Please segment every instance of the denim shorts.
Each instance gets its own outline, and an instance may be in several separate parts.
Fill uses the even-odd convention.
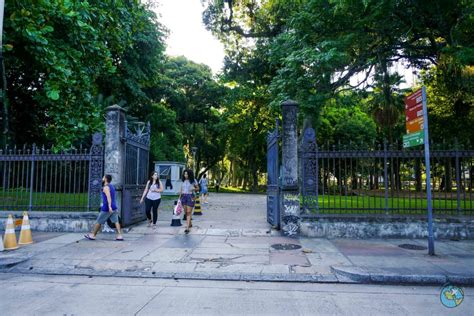
[[[183,206],[195,207],[194,206],[194,198],[193,194],[182,194],[181,198],[181,202]]]
[[[111,218],[110,219],[112,223],[118,223],[119,221],[118,214],[118,210],[116,210],[111,213],[103,211],[100,211],[100,212],[97,218],[96,223],[100,224],[101,225],[105,224],[109,218]]]

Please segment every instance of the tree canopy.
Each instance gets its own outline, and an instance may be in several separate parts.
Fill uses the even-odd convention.
[[[252,55],[259,55],[264,50],[264,58],[268,65],[260,75],[272,77],[269,84],[272,104],[276,105],[284,99],[293,98],[300,102],[304,114],[313,116],[317,124],[323,106],[329,99],[334,98],[346,90],[363,90],[373,95],[373,113],[385,127],[391,128],[398,123],[400,94],[404,94],[396,88],[403,78],[390,67],[397,63],[402,63],[415,69],[424,70],[435,68],[445,75],[444,80],[450,82],[471,67],[474,61],[473,38],[473,1],[455,1],[367,0],[363,1],[341,0],[270,0],[264,1],[244,0],[238,1],[222,0],[218,1],[206,1],[207,5],[203,18],[207,26],[225,43],[229,58],[243,71],[253,67],[249,61]],[[472,72],[462,78],[466,83],[463,89],[472,90]]]
[[[296,98],[300,105],[300,127],[307,118],[316,129],[319,142],[332,144],[338,142],[349,143],[353,146],[371,146],[386,139],[394,144],[404,133],[403,97],[413,88],[400,89],[405,74],[394,66],[408,67],[422,76],[417,85],[426,85],[428,90],[431,136],[437,143],[445,139],[468,147],[474,140],[474,105],[474,2],[466,0],[204,0],[203,22],[212,33],[224,43],[226,54],[222,71],[216,77],[208,66],[196,63],[181,56],[173,57],[165,55],[167,30],[147,4],[137,0],[50,1],[6,0],[3,51],[6,65],[7,99],[2,105],[2,123],[12,144],[52,144],[59,150],[90,142],[92,132],[104,130],[104,113],[107,106],[117,102],[126,108],[129,121],[149,121],[151,125],[151,159],[185,161],[190,165],[195,164],[198,175],[211,170],[221,179],[225,174],[229,183],[256,190],[265,170],[266,134],[273,129],[280,110],[280,101]],[[191,153],[191,147],[198,147],[194,162]]]

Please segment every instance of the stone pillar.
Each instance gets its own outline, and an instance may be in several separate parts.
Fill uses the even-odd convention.
[[[283,233],[288,236],[295,237],[299,236],[300,220],[300,213],[298,179],[298,152],[297,121],[298,105],[295,101],[287,100],[281,104],[283,120],[282,124],[282,182],[281,184],[282,192],[280,196],[281,202],[281,225]]]
[[[121,189],[124,181],[124,177],[123,173],[125,160],[125,145],[122,140],[125,135],[125,114],[124,109],[117,105],[113,105],[106,109],[106,125],[105,148],[104,173],[112,175],[112,183],[117,189]]]

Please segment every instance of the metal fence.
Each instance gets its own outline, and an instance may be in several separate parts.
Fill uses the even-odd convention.
[[[425,217],[427,208],[426,195],[426,184],[424,160],[424,153],[421,149],[409,150],[401,150],[399,145],[390,146],[386,144],[369,149],[352,144],[333,146],[320,146],[316,143],[314,130],[308,128],[303,134],[303,138],[300,148],[300,183],[302,210],[302,218],[308,218],[352,215],[390,215],[416,217]],[[458,216],[474,216],[474,150],[454,148],[449,150],[432,146],[431,154],[431,164],[433,213],[435,217]]]
[[[24,147],[20,149],[16,147],[0,150],[0,210],[7,211],[82,211],[97,210],[100,204],[101,179],[103,170],[103,155],[102,134],[94,134],[92,147],[87,149],[79,149],[66,152],[56,153],[49,149],[41,148],[34,145],[30,148]]]

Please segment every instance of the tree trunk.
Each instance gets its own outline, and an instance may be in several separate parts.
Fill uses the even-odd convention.
[[[252,192],[257,193],[258,191],[258,171],[256,166],[254,166],[252,172],[252,177],[253,181],[252,186]]]
[[[417,192],[421,192],[422,190],[422,179],[421,164],[421,160],[420,158],[416,158],[415,161],[415,188]]]
[[[449,158],[446,159],[445,170],[445,191],[448,192],[452,192],[452,167],[451,159]]]

